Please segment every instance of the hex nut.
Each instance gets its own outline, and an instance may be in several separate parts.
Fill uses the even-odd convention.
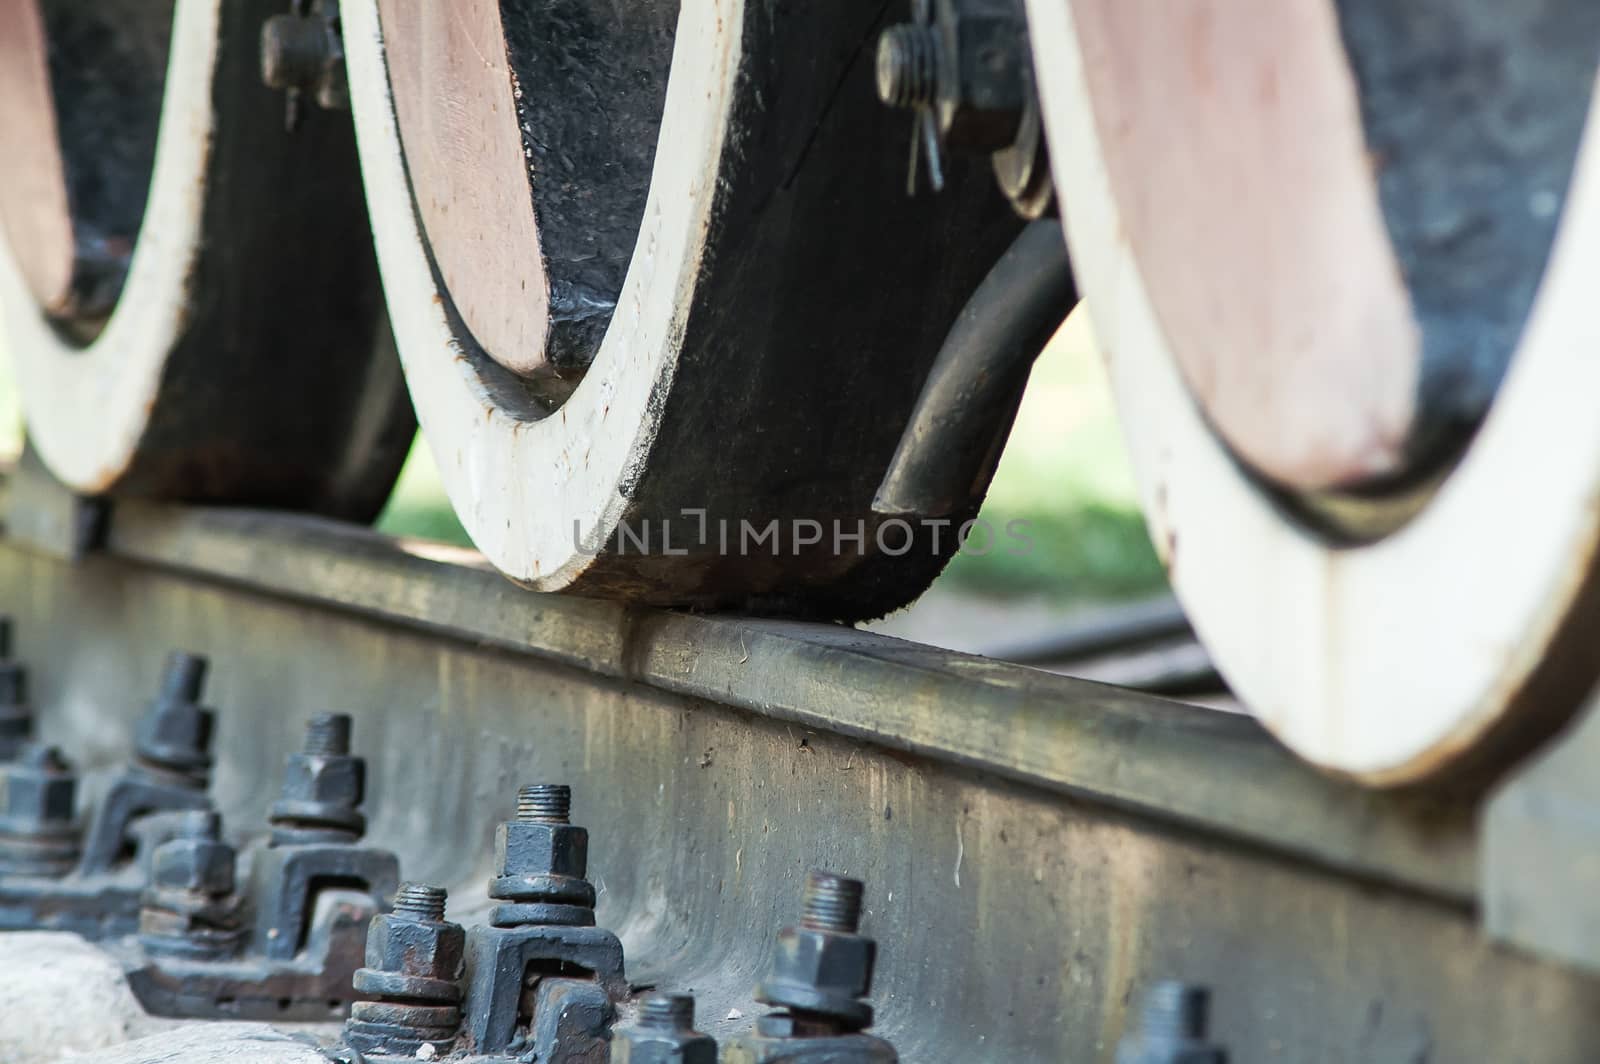
[[[625,1030],[612,1042],[612,1064],[717,1064],[718,1050],[716,1043],[710,1036],[692,1032]]]
[[[163,707],[159,710],[145,714],[136,725],[136,749],[162,760],[172,753],[181,752],[186,759],[201,763],[207,759],[214,722],[213,714],[209,709],[195,704],[182,704]]]
[[[897,1064],[899,1058],[893,1046],[885,1040],[863,1033],[816,1036],[784,1034],[775,1029],[764,1033],[751,1033],[728,1042],[723,1049],[722,1064],[839,1064],[846,1061],[850,1064]]]
[[[282,793],[283,799],[350,808],[359,807],[364,797],[364,760],[350,756],[322,756],[296,753],[288,757]]]
[[[782,983],[809,987],[854,998],[866,997],[869,992],[876,947],[875,940],[864,936],[801,928],[785,928],[777,937],[777,948],[768,984]]]
[[[178,837],[165,842],[156,849],[151,860],[151,882],[153,887],[189,891],[216,896],[232,893],[235,885],[235,852],[232,846],[219,840],[187,837]]]
[[[1015,137],[1026,94],[1025,58],[1026,32],[1013,9],[1006,3],[975,3],[951,4],[940,16],[951,28],[945,36],[947,57],[939,92],[939,122],[949,145],[960,150],[988,152],[1005,148]]]
[[[460,925],[448,922],[422,921],[400,914],[388,913],[374,916],[369,927],[365,951],[365,967],[379,971],[394,972],[450,981],[456,980],[461,973],[465,949],[465,932]]]
[[[532,821],[515,820],[503,823],[496,829],[495,846],[496,869],[502,876],[535,875],[549,875],[581,879],[586,876],[588,834],[586,829],[577,825]]]
[[[70,822],[74,814],[76,778],[57,753],[50,748],[37,748],[20,761],[6,768],[3,780],[3,793],[0,797],[0,817],[17,824],[43,825]]]

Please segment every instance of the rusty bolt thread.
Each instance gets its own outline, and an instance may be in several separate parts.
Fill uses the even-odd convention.
[[[861,881],[814,869],[808,875],[803,898],[803,913],[801,926],[807,929],[852,934],[859,930],[864,885]]]
[[[876,60],[876,79],[879,98],[885,104],[899,108],[930,107],[936,101],[938,90],[938,57],[940,42],[938,31],[932,26],[908,23],[889,27],[879,38]]]
[[[306,755],[326,757],[348,756],[350,749],[352,719],[349,714],[335,713],[318,713],[307,721],[303,751]]]
[[[446,888],[421,884],[403,884],[394,898],[393,910],[394,914],[414,917],[419,920],[431,922],[442,922],[445,917],[447,893]]]
[[[517,819],[523,821],[562,824],[570,823],[571,801],[571,790],[569,786],[557,784],[533,784],[521,786],[517,796]]]
[[[675,993],[651,995],[642,1002],[638,1020],[640,1028],[665,1031],[688,1031],[693,1029],[695,1013],[695,998],[690,994]]]
[[[204,656],[178,651],[169,654],[164,666],[158,699],[161,703],[197,703],[201,696],[208,667],[208,660]]]
[[[1209,991],[1203,987],[1178,981],[1163,981],[1152,986],[1146,994],[1141,1010],[1140,1028],[1147,1038],[1168,1041],[1200,1041],[1206,1039],[1209,1023]]]

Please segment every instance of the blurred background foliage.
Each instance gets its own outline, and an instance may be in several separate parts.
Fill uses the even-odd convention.
[[[998,531],[1012,521],[1025,521],[1034,548],[1022,555],[1003,549],[957,555],[935,586],[937,600],[982,598],[998,604],[1023,600],[1055,610],[1150,596],[1165,587],[1164,575],[1147,536],[1106,380],[1086,314],[1078,310],[1067,320],[1036,365],[1021,410],[980,517]],[[377,527],[385,532],[471,545],[447,501],[428,447],[419,437]],[[8,359],[0,371],[0,448],[15,454],[21,445],[20,419]]]

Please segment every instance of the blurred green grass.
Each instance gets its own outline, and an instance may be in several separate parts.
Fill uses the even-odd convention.
[[[1114,600],[1145,597],[1166,586],[1164,571],[1149,539],[1139,507],[1136,486],[1115,413],[1109,386],[1086,313],[1081,307],[1070,316],[1035,365],[1019,414],[979,518],[998,530],[1012,521],[1025,521],[1034,549],[1017,556],[1002,550],[957,554],[939,580],[945,586],[991,597],[1027,597],[1057,600]]]
[[[386,506],[374,524],[377,529],[392,535],[420,537],[462,546],[472,546],[470,538],[448,502],[436,465],[425,441],[419,434],[415,440]]]

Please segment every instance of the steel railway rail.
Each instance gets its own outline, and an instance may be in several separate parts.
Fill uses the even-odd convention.
[[[826,625],[686,614],[518,592],[484,567],[333,522],[268,513],[121,503],[110,513],[99,547],[69,561],[70,539],[0,542],[0,590],[24,611],[15,653],[28,665],[41,735],[78,756],[89,780],[101,779],[125,757],[131,724],[168,648],[185,647],[211,657],[217,738],[214,793],[226,823],[260,824],[302,717],[331,706],[353,715],[356,746],[369,754],[369,838],[401,855],[405,875],[450,887],[450,917],[467,923],[487,909],[492,830],[524,779],[561,779],[588,829],[599,922],[620,931],[633,985],[694,990],[703,1029],[724,1040],[760,1013],[751,996],[808,867],[825,864],[867,882],[865,929],[880,943],[875,1029],[909,1060],[1107,1060],[1144,989],[1165,977],[1209,984],[1215,999],[1213,1033],[1240,1060],[1590,1060],[1597,1038],[1599,982],[1569,967],[1494,943],[1480,924],[1506,886],[1562,869],[1494,864],[1510,856],[1485,835],[1509,797],[1451,801],[1383,794],[1326,778],[1298,763],[1249,719]],[[138,1006],[100,987],[105,961],[57,949],[49,932],[0,935],[0,1002],[16,1060],[47,1060],[67,1050],[99,1050],[98,1060],[139,1060],[185,1043],[169,1033],[115,1048],[138,1024],[91,1013]]]

